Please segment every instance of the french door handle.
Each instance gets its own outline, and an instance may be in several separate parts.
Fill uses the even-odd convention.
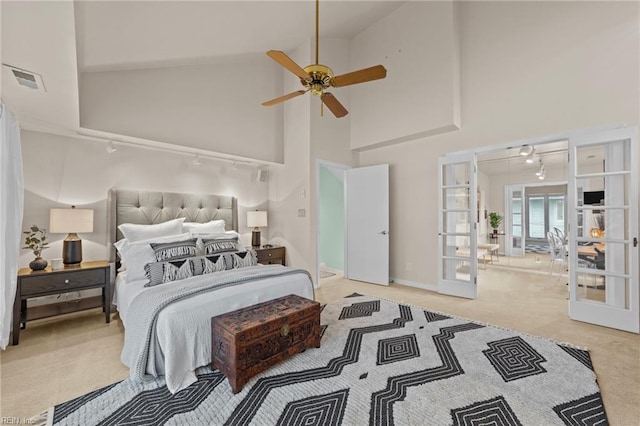
[[[378,233],[382,235],[386,235],[389,233],[385,230],[382,231]]]

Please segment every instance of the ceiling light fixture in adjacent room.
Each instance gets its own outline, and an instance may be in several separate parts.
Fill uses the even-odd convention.
[[[106,151],[108,154],[112,154],[117,151],[117,147],[114,145],[113,141],[110,140],[107,145],[106,150]]]
[[[528,145],[524,145],[520,148],[519,153],[522,157],[529,156],[533,154],[535,150],[533,146]]]
[[[535,160],[534,153],[533,151],[530,155],[525,158],[525,163],[529,164],[533,164]]]
[[[544,163],[543,163],[542,159],[539,159],[539,167],[537,171],[536,172],[536,177],[537,175],[539,179],[543,179],[546,172]],[[542,175],[543,177],[541,177]]]

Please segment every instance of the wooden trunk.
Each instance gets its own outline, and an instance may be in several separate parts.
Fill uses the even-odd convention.
[[[295,295],[290,295],[281,298],[251,306],[212,318],[212,358],[211,365],[213,369],[219,369],[228,379],[234,394],[240,392],[243,386],[252,377],[279,362],[310,347],[320,348],[320,303]]]

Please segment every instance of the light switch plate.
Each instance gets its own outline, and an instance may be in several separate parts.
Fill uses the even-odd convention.
[[[298,217],[305,217],[306,215],[306,210],[304,209],[298,209]]]

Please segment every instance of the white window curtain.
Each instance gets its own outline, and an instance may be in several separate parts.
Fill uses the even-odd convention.
[[[4,350],[8,344],[12,324],[13,304],[16,292],[18,261],[21,239],[21,227],[23,214],[24,188],[22,158],[19,128],[14,116],[5,104],[0,104],[0,292],[1,296],[0,307],[0,348]]]

